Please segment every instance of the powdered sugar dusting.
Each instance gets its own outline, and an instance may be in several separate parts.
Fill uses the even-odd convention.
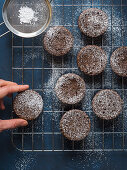
[[[49,77],[47,81],[46,83],[45,81],[45,86],[46,88],[50,88],[50,89],[54,88],[54,82],[55,84],[57,80],[61,75],[61,74],[60,70],[54,69],[51,70],[53,71],[49,73]]]
[[[37,158],[37,154],[34,153],[34,156],[33,154],[29,154],[29,155],[25,153],[23,153],[21,157],[21,153],[20,155],[19,153],[20,156],[18,157],[16,157],[15,162],[15,169],[18,170],[27,170],[25,169],[30,170],[30,169],[35,167],[32,167],[36,164],[37,160],[36,156]]]
[[[105,53],[100,47],[93,45],[89,45],[85,47],[81,49],[81,50],[78,54],[77,60],[78,66],[81,70],[82,71],[87,74],[92,75],[96,75],[102,72],[104,69],[107,63],[107,57]]]
[[[102,34],[107,30],[108,24],[108,18],[105,12],[102,11],[98,9],[94,8],[90,8],[82,12],[79,18],[79,26],[82,32],[87,35],[91,37],[96,37]]]
[[[69,164],[70,169],[73,169],[73,167],[76,167],[76,169],[83,169],[81,170],[85,169],[83,170],[90,169],[103,169],[101,168],[105,165],[108,170],[109,169],[111,160],[111,157],[109,156],[110,154],[102,151],[98,152],[94,152],[96,151],[92,152],[85,152],[85,154],[82,154],[80,151],[80,153],[78,152],[72,155],[72,160],[71,164]],[[105,161],[105,164],[104,163]]]
[[[44,38],[44,46],[47,51],[51,54],[56,56],[60,56],[66,54],[68,52],[69,52],[73,45],[73,38],[71,32],[64,27],[62,26],[56,26],[51,28],[47,31],[47,32]]]
[[[55,87],[55,90],[58,97],[63,103],[72,104],[79,103],[77,102],[81,101],[85,94],[85,83],[83,79],[77,75],[75,74],[70,73],[66,74],[59,78]]]
[[[93,104],[92,107],[93,105],[93,110],[97,116],[99,116],[101,118],[105,119],[109,120],[107,119],[112,119],[119,115],[122,110],[122,106],[123,102],[121,98],[117,93],[118,92],[116,92],[112,90],[102,90],[98,92],[93,99],[92,104]]]
[[[111,57],[111,64],[113,71],[117,74],[121,76],[125,76],[126,78],[127,74],[127,47],[121,47],[117,49],[113,52],[113,53]]]
[[[39,116],[39,115],[41,112],[43,108],[43,101],[41,96],[36,92],[32,90],[27,90],[23,92],[16,96],[15,100],[14,98],[13,107],[15,112],[18,116],[29,120],[34,119]]]
[[[66,137],[71,140],[81,140],[87,136],[90,130],[90,120],[88,116],[87,116],[85,112],[78,110],[71,110],[67,112],[63,115],[63,116],[60,122],[60,127],[62,131],[65,136]]]

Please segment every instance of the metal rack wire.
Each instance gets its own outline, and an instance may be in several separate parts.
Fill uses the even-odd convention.
[[[30,88],[34,89],[42,95],[44,102],[44,110],[37,120],[30,122],[28,127],[16,129],[12,131],[12,142],[16,148],[22,151],[120,151],[127,150],[127,145],[126,104],[124,106],[123,111],[117,119],[109,121],[100,120],[93,114],[91,106],[91,100],[95,93],[99,90],[108,88],[116,90],[120,94],[124,101],[126,101],[127,95],[127,90],[126,86],[127,82],[126,78],[121,78],[115,75],[111,70],[109,62],[108,63],[104,73],[100,75],[93,77],[86,76],[78,70],[76,62],[76,56],[78,51],[85,45],[93,44],[101,46],[107,53],[108,59],[113,51],[118,47],[126,44],[127,35],[126,28],[126,24],[124,11],[127,7],[127,3],[123,0],[114,1],[104,0],[52,0],[53,16],[51,26],[56,25],[63,25],[69,29],[74,36],[75,40],[74,46],[71,52],[61,58],[56,58],[50,55],[44,50],[42,45],[43,35],[37,37],[32,39],[22,39],[12,34],[12,80],[24,84],[30,84]],[[86,91],[86,95],[82,102],[75,106],[67,106],[60,103],[54,93],[53,88],[58,78],[63,74],[69,72],[73,72],[78,74],[85,79],[87,89]],[[63,137],[59,129],[59,122],[62,115],[67,111],[73,108],[84,110],[90,117],[92,126],[91,127],[91,131],[87,138],[79,142],[73,142],[69,141]],[[96,7],[105,11],[109,17],[109,29],[103,36],[96,38],[89,38],[81,34],[81,33],[77,25],[77,18],[83,10],[92,7]],[[13,113],[12,117],[16,117]]]

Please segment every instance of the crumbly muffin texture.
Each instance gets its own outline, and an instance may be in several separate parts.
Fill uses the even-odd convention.
[[[92,103],[93,110],[95,114],[99,117],[103,119],[109,120],[110,119],[116,118],[120,113],[122,110],[122,108],[123,102],[121,98],[118,94],[118,93],[112,90],[105,89],[107,90],[102,90],[97,93],[94,97]]]
[[[85,83],[83,79],[79,76],[73,73],[69,73],[67,74],[66,74],[60,77],[57,82],[55,87],[55,91],[57,96],[63,103],[70,104],[75,104],[81,101],[83,98],[85,94]]]
[[[89,133],[90,129],[90,120],[88,116],[85,112],[80,110],[74,109],[75,110],[71,110],[65,113],[62,118],[60,122],[60,128],[64,136],[70,140],[77,141],[84,139]]]
[[[32,90],[26,90],[26,91],[19,93],[15,98],[13,102],[13,109],[16,114],[20,117],[27,120],[31,120],[37,118],[42,111],[43,107],[43,101],[41,96],[36,92]]]
[[[92,37],[96,37],[101,35],[102,34],[107,30],[108,24],[108,19],[107,14],[103,11],[99,9],[95,8],[90,8],[88,9],[83,11],[79,17],[78,24],[81,31],[82,32],[88,36]]]
[[[110,59],[111,66],[113,71],[118,75],[120,76],[127,77],[127,47],[124,46],[124,47],[117,48],[113,53]]]
[[[79,53],[78,52],[77,61],[78,67],[79,67],[81,71],[82,71],[86,74],[91,75],[96,75],[100,73],[105,69],[107,62],[107,56],[104,51],[104,50],[97,46],[93,45],[88,45],[81,49]]]
[[[51,27],[47,32],[44,37],[44,40],[43,41],[45,50],[49,52],[51,54],[55,56],[61,56],[67,54],[69,52],[73,45],[73,37],[70,31],[64,27],[62,26],[54,26],[56,27]]]

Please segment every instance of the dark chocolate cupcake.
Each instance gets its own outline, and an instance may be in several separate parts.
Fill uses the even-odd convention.
[[[83,79],[79,76],[75,74],[71,73],[67,73],[69,74],[66,74],[60,77],[57,82],[55,87],[55,91],[57,96],[63,103],[68,104],[75,104],[81,101],[83,98],[85,94],[85,83]]]
[[[74,141],[78,141],[83,139],[89,134],[90,128],[90,120],[88,116],[84,111],[78,110],[74,109],[76,110],[71,110],[67,112],[63,115],[61,120],[60,123],[60,128],[62,132],[63,135],[70,140]]]
[[[122,108],[123,102],[121,98],[118,94],[118,93],[112,90],[111,90],[105,89],[107,90],[102,90],[97,93],[94,97],[92,101],[92,105],[93,111],[96,115],[102,119],[108,120],[116,118],[120,113],[122,110]]]
[[[73,45],[73,37],[70,31],[64,27],[62,26],[56,26],[51,28],[47,31],[47,32],[44,37],[44,46],[45,50],[49,52],[51,54],[55,56],[61,56],[67,54],[69,52]]]
[[[42,111],[43,107],[43,101],[41,96],[36,92],[32,90],[26,90],[26,91],[19,93],[15,98],[13,102],[13,109],[16,114],[21,118],[28,120],[31,120],[37,118]]]
[[[88,8],[90,9],[85,10],[80,14],[78,22],[79,27],[82,33],[86,34],[87,36],[94,37],[100,36],[102,34],[107,30],[108,24],[108,19],[107,14],[103,11],[99,9],[93,8]]]
[[[107,63],[107,57],[104,51],[104,49],[103,51],[100,47],[93,45],[88,45],[81,49],[79,53],[78,52],[77,61],[78,66],[85,74],[92,75],[96,75],[100,73],[104,70]]]
[[[110,63],[113,71],[118,75],[120,76],[127,77],[127,47],[121,47],[117,49],[113,52],[113,53],[110,59]]]

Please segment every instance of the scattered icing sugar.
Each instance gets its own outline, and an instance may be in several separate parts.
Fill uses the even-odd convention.
[[[27,90],[23,92],[19,94],[18,94],[14,100],[13,105],[14,110],[17,115],[25,119],[34,119],[39,116],[39,115],[41,112],[43,108],[43,101],[41,96],[36,92],[32,90]]]
[[[30,170],[32,167],[32,170],[37,162],[37,154],[36,153],[32,154],[27,154],[23,152],[22,155],[21,153],[19,157],[16,157],[15,162],[15,166],[16,170],[27,170],[25,169]]]
[[[107,30],[108,24],[108,18],[105,12],[102,11],[98,9],[94,8],[90,8],[82,12],[79,18],[79,26],[81,30],[84,34],[86,34],[91,37],[96,37],[102,34]]]
[[[92,75],[96,75],[102,72],[104,69],[107,63],[107,57],[104,51],[104,49],[103,51],[100,47],[93,45],[89,45],[87,46],[83,48],[82,48],[78,54],[77,61],[78,65],[81,70],[82,71],[87,74]]]
[[[50,28],[45,35],[44,40],[44,46],[47,51],[51,54],[55,56],[60,56],[64,55],[69,52],[73,45],[73,37],[70,31],[65,28],[66,27],[60,26],[56,26],[51,28]]]
[[[77,152],[74,154],[72,154],[72,160],[71,164],[69,164],[70,169],[73,169],[73,167],[76,167],[76,169],[83,169],[81,170],[90,169],[102,169],[102,168],[104,164],[105,161],[105,166],[108,167],[110,167],[110,161],[111,157],[108,155],[110,155],[109,151],[108,153],[102,151],[98,152],[94,151],[95,152],[85,152],[85,154],[81,152]],[[92,141],[87,141],[90,142]]]
[[[75,74],[69,73],[67,74],[66,74],[60,77],[57,82],[55,88],[56,93],[58,97],[63,103],[72,104],[79,103],[77,102],[81,101],[85,94],[85,83],[83,79],[79,76]]]
[[[61,76],[61,71],[56,69],[51,69],[53,70],[49,73],[49,77],[48,80],[44,82],[45,86],[47,89],[51,89],[54,88],[54,85],[59,77]]]
[[[20,23],[22,24],[25,23],[23,24],[28,24],[35,23],[38,19],[36,15],[37,15],[37,11],[36,13],[33,9],[26,6],[22,7],[20,7],[19,11],[19,15],[18,16],[20,20]]]
[[[102,90],[98,92],[93,99],[92,103],[93,105],[93,110],[97,116],[98,116],[104,119],[112,119],[116,117],[122,110],[122,106],[123,102],[121,98],[117,93],[118,92],[116,92],[112,90]]]
[[[81,140],[87,136],[90,130],[90,120],[88,116],[87,117],[86,113],[80,110],[78,110],[74,109],[76,110],[71,110],[65,113],[62,118],[60,122],[60,126],[64,136],[71,140]]]
[[[111,57],[111,64],[113,71],[117,74],[121,76],[127,76],[127,47],[121,47],[117,49],[113,52],[113,53]]]

